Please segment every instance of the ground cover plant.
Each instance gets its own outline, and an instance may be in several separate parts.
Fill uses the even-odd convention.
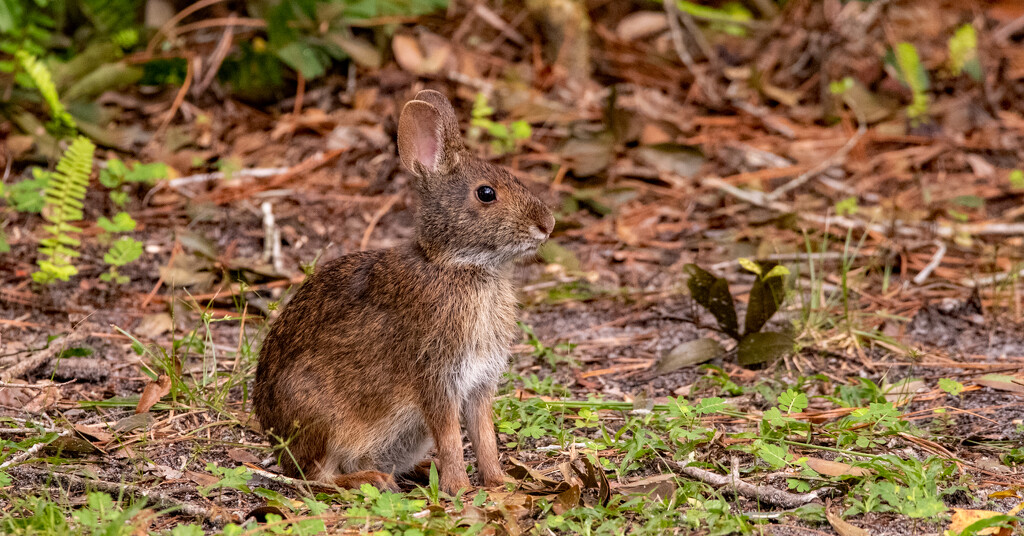
[[[1024,239],[1024,8],[1010,0],[971,5],[931,1],[528,2],[524,8],[497,2],[222,1],[0,2],[0,436],[0,532],[7,534],[795,534],[1015,534],[1024,502],[1024,354],[1020,287]],[[404,102],[426,87],[452,97],[471,151],[510,168],[556,212],[557,228],[536,259],[519,267],[521,337],[492,409],[506,485],[444,494],[434,466],[389,492],[369,486],[347,490],[284,477],[251,411],[251,385],[261,340],[298,284],[323,261],[345,253],[393,245],[412,235],[415,207],[394,144],[397,116]],[[467,443],[468,472],[476,483],[475,460]]]

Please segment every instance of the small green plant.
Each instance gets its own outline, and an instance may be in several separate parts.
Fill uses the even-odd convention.
[[[40,241],[40,253],[42,257],[36,261],[40,269],[32,274],[34,280],[41,283],[48,283],[58,280],[66,281],[79,272],[72,263],[72,259],[80,255],[75,249],[81,243],[76,237],[82,230],[71,223],[81,221],[83,203],[92,167],[92,161],[95,145],[85,137],[77,137],[57,164],[55,173],[51,174],[43,193],[44,205],[42,210],[43,216],[50,224],[43,227],[48,236]]]
[[[141,255],[143,251],[142,243],[130,237],[122,237],[113,243],[108,251],[103,257],[104,261],[110,266],[108,271],[100,275],[101,281],[123,284],[129,282],[130,278],[118,272],[118,268],[122,267],[138,259]]]
[[[63,130],[72,133],[77,127],[76,123],[64,106],[60,99],[50,71],[39,59],[25,50],[17,50],[14,55],[31,84],[40,94],[50,110],[51,122],[49,126],[51,130],[59,132]]]
[[[955,77],[965,72],[975,81],[982,81],[983,74],[977,51],[977,36],[975,30],[971,24],[965,24],[958,28],[954,35],[948,41],[949,57],[949,67]]]
[[[913,44],[906,42],[900,42],[887,54],[886,63],[895,70],[897,79],[909,88],[912,94],[912,101],[906,110],[907,116],[912,125],[917,125],[926,120],[930,107],[930,98],[928,94],[930,83],[928,74],[921,62],[917,48]]]
[[[211,462],[207,464],[206,469],[214,475],[221,478],[217,482],[207,486],[202,486],[198,488],[201,495],[206,496],[214,489],[225,488],[234,489],[244,493],[253,493],[247,483],[253,478],[253,474],[244,466],[233,467],[223,467]]]
[[[491,118],[496,111],[489,105],[485,94],[479,93],[474,102],[472,113],[471,125],[476,131],[470,133],[470,137],[478,137],[480,130],[486,131],[492,139],[491,146],[494,153],[499,155],[514,151],[520,141],[529,139],[533,133],[529,123],[521,120],[513,121],[508,125],[496,122]]]
[[[101,184],[111,190],[109,194],[112,201],[119,206],[123,206],[127,203],[128,195],[123,188],[126,184],[139,183],[147,185],[152,185],[158,180],[166,178],[168,174],[168,169],[166,165],[158,162],[149,164],[135,163],[129,166],[117,158],[108,160],[105,168],[100,171],[98,179]]]
[[[556,371],[559,365],[575,366],[575,361],[571,355],[576,346],[575,344],[566,342],[560,343],[550,347],[545,345],[535,334],[532,327],[522,322],[516,322],[521,330],[526,334],[527,338],[526,344],[533,346],[532,356],[543,360],[548,364],[552,371]]]
[[[778,265],[768,268],[748,259],[739,259],[741,266],[756,276],[750,294],[744,327],[741,333],[733,298],[726,279],[716,276],[694,264],[688,264],[683,268],[690,275],[687,285],[695,301],[709,311],[715,318],[720,330],[738,343],[737,353],[739,364],[746,365],[767,362],[780,358],[792,352],[795,342],[792,334],[780,332],[761,332],[762,328],[777,311],[785,298],[785,276],[790,274],[784,266]]]
[[[1015,169],[1010,172],[1008,179],[1011,187],[1019,189],[1024,187],[1024,170],[1019,169]]]

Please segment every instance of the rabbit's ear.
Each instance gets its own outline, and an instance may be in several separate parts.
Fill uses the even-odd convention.
[[[450,173],[457,161],[459,151],[462,149],[462,141],[455,112],[448,100],[436,91],[426,90],[418,93],[415,99],[406,104],[400,116],[398,132],[398,147],[401,160],[408,169],[418,175]]]

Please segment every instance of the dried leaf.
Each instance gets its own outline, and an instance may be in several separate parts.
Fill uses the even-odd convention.
[[[988,374],[974,381],[976,384],[998,390],[1006,391],[1015,393],[1024,394],[1024,378],[1001,374]]]
[[[135,410],[136,414],[146,413],[162,398],[170,393],[171,381],[169,376],[165,375],[160,375],[156,381],[149,382],[144,389]]]
[[[739,365],[749,365],[773,361],[781,358],[793,352],[795,342],[791,334],[775,332],[766,332],[762,333],[749,333],[740,340],[737,351]]]
[[[1014,532],[1012,528],[992,526],[995,524],[1007,521],[1011,517],[996,511],[964,509],[953,508],[953,512],[948,530],[952,534],[963,534],[968,528],[972,529],[966,534],[1008,536]]]
[[[815,458],[807,458],[806,463],[808,467],[823,475],[836,477],[841,476],[866,476],[872,472],[867,469],[853,466],[845,463]]]
[[[148,413],[133,414],[118,421],[113,427],[114,430],[118,432],[125,433],[138,429],[147,429],[155,420],[152,414],[147,412]]]
[[[83,435],[85,439],[92,441],[95,443],[104,444],[110,442],[114,436],[106,431],[105,427],[98,425],[93,425],[77,424],[73,426],[76,431]]]
[[[621,40],[629,42],[662,32],[668,29],[668,21],[664,12],[660,11],[636,11],[622,18],[615,30],[616,34]]]
[[[235,448],[229,448],[226,452],[227,456],[232,460],[239,463],[259,464],[260,460],[250,452],[246,450]]]
[[[662,374],[680,369],[684,367],[700,364],[717,358],[723,355],[725,351],[721,343],[716,340],[708,338],[703,338],[682,343],[671,350],[659,363],[655,369],[655,373]]]
[[[835,513],[830,509],[826,508],[825,514],[828,521],[840,536],[870,536],[869,532],[853,525],[847,522],[840,517],[839,514]]]
[[[580,505],[582,492],[578,485],[573,485],[557,495],[552,506],[556,514],[560,515]]]
[[[144,316],[137,327],[132,331],[135,335],[141,338],[152,339],[173,329],[173,319],[169,313],[163,312]]]

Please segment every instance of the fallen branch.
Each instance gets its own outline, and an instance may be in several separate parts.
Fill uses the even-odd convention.
[[[44,470],[32,468],[25,468],[26,472],[32,473],[38,478],[46,479],[51,478],[69,487],[79,488],[85,490],[98,490],[114,495],[128,494],[137,497],[147,499],[149,503],[161,509],[167,509],[179,512],[191,516],[204,519],[216,525],[223,525],[229,522],[236,522],[241,521],[240,517],[229,513],[225,510],[216,507],[210,508],[178,500],[160,491],[145,489],[136,485],[125,483],[117,483],[100,480],[85,479],[76,475],[50,470]]]
[[[20,463],[30,458],[50,443],[46,442],[41,442],[33,445],[22,453],[14,456],[1,464],[0,465],[0,470],[7,468]],[[62,437],[70,434],[72,430],[70,429],[66,429],[57,434],[57,437]],[[53,430],[44,430],[44,432],[53,432]]]
[[[0,381],[6,382],[19,377],[41,366],[45,363],[54,358],[62,351],[66,348],[67,344],[73,340],[79,338],[73,334],[62,335],[49,342],[46,348],[35,351],[34,354],[19,361],[10,367],[0,372]],[[17,385],[17,387],[27,387],[23,385]]]
[[[807,493],[797,494],[791,493],[769,486],[755,485],[742,481],[735,474],[729,475],[720,475],[698,467],[686,466],[685,463],[676,462],[680,473],[694,479],[716,487],[725,487],[737,494],[764,503],[768,503],[785,508],[795,508],[809,503],[830,492],[832,488],[821,488]]]

